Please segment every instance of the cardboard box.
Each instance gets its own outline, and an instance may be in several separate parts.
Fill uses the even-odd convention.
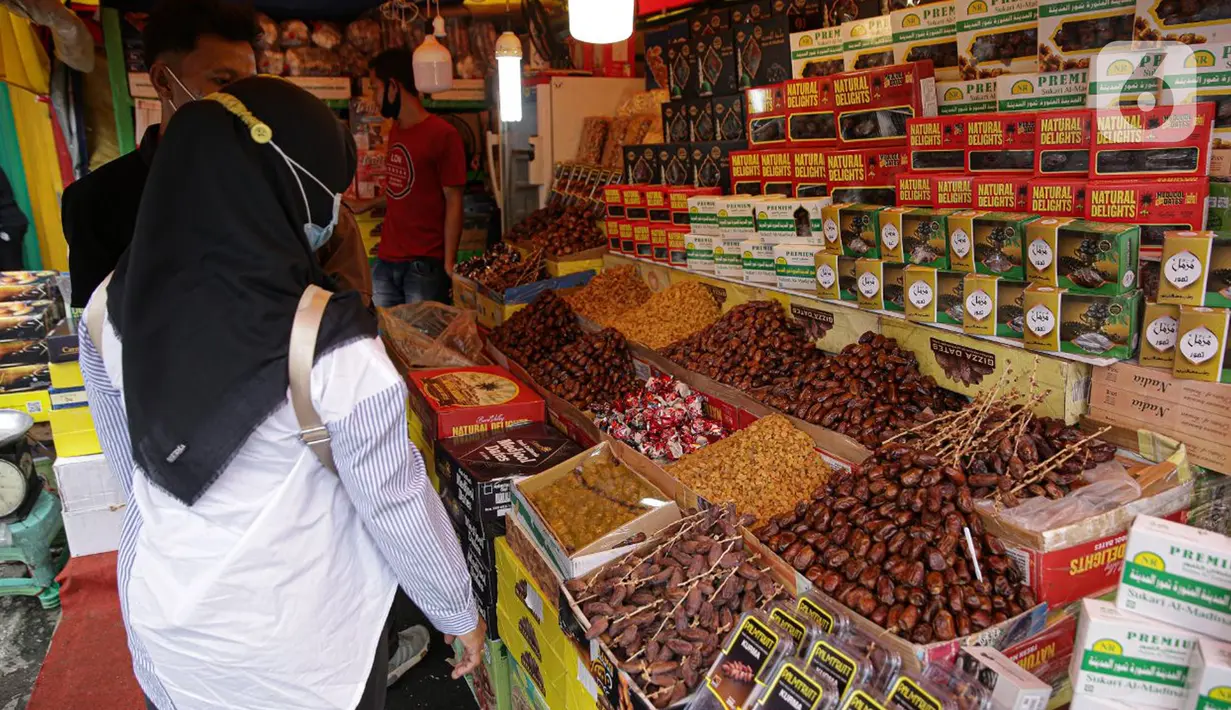
[[[1026,229],[1027,279],[1032,283],[1044,286],[1058,286],[1072,293],[1089,293],[1113,295],[1133,290],[1138,286],[1139,229],[1134,226],[1091,222],[1070,218],[1045,218],[1030,223]]]
[[[718,195],[696,195],[687,197],[689,220],[689,225],[692,233],[700,235],[715,236],[719,235],[718,222]]]
[[[47,365],[50,361],[46,339],[37,339],[35,340],[10,340],[0,341],[0,368],[34,365]]]
[[[761,159],[762,194],[768,196],[776,196],[787,197],[791,196],[794,190],[792,153],[785,150],[768,150],[762,152]]]
[[[966,171],[972,174],[1017,173],[1029,173],[1033,172],[1035,137],[1037,115],[1029,112],[1018,112],[968,116],[964,118],[965,128]]]
[[[1134,398],[1165,404],[1173,405],[1176,411],[1196,411],[1210,414],[1223,415],[1231,408],[1231,391],[1217,384],[1176,378],[1167,373],[1145,368],[1132,363],[1117,363],[1111,366],[1096,369],[1092,380],[1091,403],[1095,404],[1101,401],[1103,391],[1114,389],[1125,391]]]
[[[792,147],[799,148],[833,147],[837,145],[834,118],[834,100],[831,81],[827,76],[818,78],[800,79],[785,82],[784,87],[786,106],[788,141]]]
[[[731,193],[735,195],[742,195],[755,196],[761,194],[761,159],[762,151],[733,151],[730,155],[730,173]]]
[[[1140,242],[1143,254],[1160,254],[1165,233],[1169,231],[1200,231],[1205,229],[1209,181],[1202,178],[1162,178],[1153,180],[1092,180],[1088,186],[1085,218],[1090,221],[1136,224],[1141,228]]]
[[[78,338],[75,323],[71,323],[67,320],[63,320],[48,333],[47,339],[49,351],[49,356],[51,363],[74,363],[78,360],[79,348]]]
[[[938,114],[943,116],[993,112],[997,110],[997,84],[995,78],[989,79],[937,81],[936,85],[938,108]]]
[[[1023,337],[1023,296],[1026,286],[1025,282],[1008,280],[993,276],[977,274],[967,274],[964,279],[963,331],[971,335],[994,336],[1017,339]]]
[[[1080,108],[1086,105],[1089,86],[1089,73],[1087,69],[1074,69],[1065,71],[1025,74],[1004,74],[996,77],[996,102],[999,111],[1039,111]]]
[[[786,16],[784,0],[774,0],[763,2],[754,2],[742,7],[747,7],[749,11],[743,24],[737,17],[740,7],[732,10],[736,56],[738,61],[738,84],[741,89],[766,86],[780,83],[791,77],[792,65],[791,49],[789,40],[790,22]],[[754,64],[744,61],[749,54],[747,48],[753,45],[759,46],[760,60]]]
[[[662,184],[662,175],[658,160],[658,145],[654,144],[626,145],[623,150],[624,161],[623,174],[624,181],[629,185],[641,185]]]
[[[815,256],[817,288],[817,294],[820,298],[853,302],[857,300],[856,273],[856,258],[840,256],[829,252],[820,252]]]
[[[1231,310],[1189,306],[1181,306],[1177,336],[1177,354],[1173,367],[1173,373],[1177,378],[1216,382],[1231,382],[1231,362],[1227,355],[1231,351],[1227,347],[1228,339],[1231,335]]]
[[[746,115],[744,109],[744,95],[739,93],[729,95],[713,97],[711,101],[716,129],[716,141],[737,141],[746,144]]]
[[[990,212],[974,210],[967,210],[951,214],[948,219],[950,268],[968,273],[985,273],[1015,280],[1024,280],[1026,276],[1023,257],[1026,226],[1038,218],[1034,215],[1009,212]]]
[[[965,153],[966,138],[965,133],[965,117],[943,116],[913,118],[907,121],[908,140],[910,149],[910,170],[915,173],[938,172],[963,172],[966,164]]]
[[[681,100],[662,103],[661,112],[664,141],[675,143],[683,143],[691,141],[691,131],[688,114],[687,104],[698,99],[687,100]]]
[[[922,61],[849,72],[833,78],[838,144],[846,150],[876,146],[903,146],[907,143],[906,121],[917,116],[932,116],[937,114],[935,83],[931,61]]]
[[[1188,694],[1182,710],[1195,710],[1207,708],[1216,708],[1227,703],[1231,698],[1231,645],[1206,638],[1199,638],[1191,656],[1187,690]]]
[[[1035,176],[1028,181],[1027,211],[1047,217],[1082,217],[1085,213],[1087,182],[1084,178]]]
[[[882,257],[887,260],[942,269],[949,267],[947,241],[948,230],[947,219],[955,210],[940,210],[929,208],[896,207],[883,209],[879,214],[879,241]]]
[[[1023,213],[1027,211],[1029,206],[1028,194],[1030,185],[1034,178],[1028,175],[996,175],[976,177],[972,184],[973,202],[972,209],[1002,212],[1012,212]]]
[[[1108,602],[1086,599],[1083,603],[1071,669],[1075,694],[1093,695],[1101,699],[1133,704],[1150,703],[1158,707],[1178,709],[1184,701],[1188,658],[1197,639],[1196,635],[1149,618],[1125,613]]]
[[[1227,554],[1231,549],[1231,540],[1224,536],[1155,517],[1138,516],[1130,530],[1125,556],[1125,564],[1115,604],[1123,612],[1147,616],[1155,623],[1171,625],[1225,641],[1231,638],[1231,613],[1227,601],[1231,596],[1231,575],[1226,566]]]
[[[1162,0],[1136,0],[1136,21],[1134,27],[1134,40],[1150,42],[1162,41],[1194,44],[1231,41],[1231,27],[1220,21],[1225,19],[1220,11],[1213,14],[1200,12],[1189,7],[1169,4]]]
[[[1115,295],[1072,294],[1063,289],[1032,285],[1025,291],[1024,304],[1026,330],[1024,334],[1025,347],[1030,350],[1127,359],[1132,357],[1136,351],[1141,300],[1141,291]]]
[[[1088,67],[1103,47],[1116,42],[1128,42],[1132,41],[1135,0],[1098,0],[1082,3],[1074,3],[1063,0],[1039,0],[1038,72],[1049,72]]]
[[[731,141],[727,142],[694,142],[691,147],[691,165],[694,172],[691,183],[698,188],[714,189],[725,192],[730,190],[731,161],[730,157],[732,153],[742,148],[745,144],[740,141]]]
[[[829,195],[827,168],[827,155],[822,151],[813,149],[797,150],[792,153],[794,194],[792,196],[798,198],[814,198],[825,197]]]
[[[740,245],[742,255],[743,279],[746,283],[757,283],[773,285],[777,285],[777,276],[774,258],[774,245],[765,242],[760,238],[744,240]]]
[[[1031,72],[1037,69],[1037,0],[988,0],[988,2],[958,3],[956,18],[960,73],[963,79],[976,79],[993,77],[1003,74]]]
[[[1180,307],[1175,305],[1151,303],[1146,302],[1144,309],[1141,349],[1138,358],[1138,363],[1144,367],[1158,368],[1170,371],[1174,365],[1179,321]]]
[[[672,227],[667,229],[668,251],[668,256],[667,263],[672,266],[686,268],[688,263],[687,260],[687,240],[690,233],[688,228],[680,228]]]
[[[1164,88],[1176,94],[1169,103],[1209,102],[1221,107],[1231,99],[1231,43],[1217,43],[1191,47],[1193,53],[1191,60],[1196,72],[1195,82],[1177,81],[1178,87],[1164,84]],[[1231,123],[1216,116],[1213,131],[1213,139],[1211,165],[1211,174],[1221,176],[1231,175]],[[1163,103],[1168,103],[1166,95]]]
[[[1053,621],[1039,634],[1013,645],[1002,649],[1005,656],[1036,677],[1052,686],[1053,693],[1059,691],[1059,686],[1068,686],[1068,666],[1072,656],[1076,629],[1076,616],[1066,614]]]
[[[890,14],[894,57],[894,63],[900,64],[913,61],[932,60],[936,79],[940,81],[959,80],[956,23],[956,0],[943,0],[939,2],[893,10]]]
[[[1231,418],[1224,413],[1192,408],[1166,399],[1156,398],[1146,395],[1136,388],[1110,387],[1096,379],[1091,390],[1090,404],[1092,416],[1098,416],[1104,412],[1118,412],[1121,416],[1135,421],[1140,428],[1172,434],[1185,441],[1200,440],[1218,441],[1231,426]],[[1164,372],[1157,376],[1166,376]]]
[[[861,259],[856,260],[856,275],[857,301],[860,307],[866,309],[904,312],[905,308],[903,277],[905,265],[901,263],[893,263],[878,259]]]
[[[712,100],[708,97],[686,100],[685,105],[689,130],[687,141],[678,141],[672,135],[669,140],[673,142],[712,142],[716,140],[717,128]]]
[[[840,151],[828,153],[826,171],[834,171],[829,174],[829,192],[835,201],[861,203],[888,207],[896,204],[896,177],[908,168],[908,149],[904,147],[883,147],[853,151]]]
[[[758,238],[769,245],[790,244],[824,246],[822,213],[823,207],[833,203],[826,197],[809,199],[787,199],[767,200],[756,204],[756,230]]]
[[[1135,108],[1146,105],[1163,103],[1161,82],[1157,74],[1158,70],[1164,63],[1166,52],[1160,48],[1136,45],[1108,46],[1096,56],[1090,69],[1087,107],[1101,109],[1121,106]]]
[[[1133,176],[1207,176],[1209,170],[1215,107],[1211,104],[1202,104],[1157,108],[1147,111],[1130,108],[1095,111],[1090,160],[1091,178],[1112,179]]]
[[[823,250],[823,246],[802,244],[778,244],[773,249],[778,288],[789,290],[797,290],[815,292],[817,287],[815,259],[817,254]]]
[[[31,340],[44,341],[55,324],[55,308],[53,303],[49,301],[17,302],[0,303],[0,340],[11,341]]]
[[[422,422],[429,441],[459,436],[496,431],[521,424],[545,421],[545,406],[542,398],[503,368],[494,366],[467,367],[412,371],[409,376],[410,404]]]
[[[715,187],[702,188],[696,187],[668,187],[667,196],[670,213],[670,223],[672,227],[690,229],[692,225],[689,199],[696,197],[716,196],[721,194],[719,188]]]
[[[973,176],[963,175],[939,174],[934,176],[932,180],[934,195],[933,207],[944,209],[957,209],[968,210],[973,206]]]
[[[1231,308],[1231,289],[1226,277],[1231,266],[1231,234],[1210,232],[1192,232],[1183,231],[1167,233],[1163,246],[1161,276],[1157,302],[1180,305]]]
[[[980,684],[990,691],[990,699],[998,707],[1014,710],[1043,710],[1052,693],[1051,686],[1027,672],[1001,652],[991,647],[963,647],[959,654],[957,666],[967,674],[978,679]]]
[[[694,232],[686,236],[686,264],[689,271],[713,273],[715,266],[714,256],[715,244],[719,237],[698,234]]]
[[[747,117],[747,139],[750,148],[761,149],[784,146],[787,142],[786,119],[786,109],[784,89],[782,84],[773,85],[745,90],[745,110]]]
[[[689,23],[685,20],[679,20],[645,32],[645,47],[647,90],[660,89],[671,92],[671,79],[669,75],[670,59],[669,47],[674,37],[679,44],[681,37],[683,42],[687,42],[690,37]]]
[[[748,238],[756,235],[756,224],[755,220],[756,208],[760,198],[738,197],[723,197],[716,200],[719,235],[723,237],[741,237]]]
[[[745,240],[742,236],[734,237],[721,237],[715,241],[713,255],[714,275],[721,277],[742,281],[744,276],[742,244]]]
[[[652,509],[643,515],[570,554],[558,540],[544,517],[527,496],[550,485],[561,477],[569,475],[588,458],[594,456],[614,457],[610,443],[601,444],[549,470],[514,484],[515,511],[519,524],[523,525],[533,541],[546,551],[550,562],[563,579],[574,579],[634,549],[636,545],[620,545],[640,531],[650,535],[680,518],[680,511],[674,502],[668,502]],[[627,474],[640,478],[639,474],[630,469]]]
[[[803,32],[795,32],[790,35],[792,78],[799,79],[826,76],[842,72],[844,68],[842,34],[840,25]]]
[[[1035,174],[1039,176],[1087,176],[1089,172],[1089,152],[1093,119],[1093,113],[1086,109],[1072,109],[1057,111],[1043,111],[1038,114],[1035,135]]]
[[[698,97],[699,93],[695,51],[695,45],[692,41],[689,24],[683,23],[684,30],[672,33],[667,40],[666,51],[666,72],[668,79],[669,96],[673,100]],[[654,66],[650,66],[651,72],[657,74],[654,70]]]
[[[733,94],[737,89],[737,64],[732,29],[731,10],[720,8],[694,13],[690,24],[692,41],[697,63],[696,71],[699,97],[708,97]]]
[[[878,258],[880,254],[878,243],[879,231],[879,222],[878,217],[881,207],[874,205],[851,203],[835,203],[823,208],[823,228],[827,251],[837,255],[859,258]]]
[[[937,270],[931,267],[908,265],[903,271],[903,282],[905,297],[905,308],[906,318],[912,322],[927,323],[935,323],[937,310]]]
[[[659,146],[657,152],[659,169],[661,176],[661,184],[672,186],[692,186],[694,176],[691,156],[691,149],[688,143],[672,143]]]
[[[844,22],[841,25],[844,68],[847,72],[886,66],[894,64],[894,44],[891,17],[886,14]]]
[[[634,244],[631,256],[644,260],[652,260],[652,253],[653,245],[651,235],[651,224],[648,222],[640,222],[631,224]]]

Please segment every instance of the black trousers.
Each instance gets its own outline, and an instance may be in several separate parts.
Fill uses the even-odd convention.
[[[393,628],[393,617],[392,612],[387,619],[385,631],[381,635],[367,682],[363,694],[354,710],[385,710],[388,672],[390,653],[389,639],[391,635],[396,639],[396,632]],[[159,710],[147,696],[145,700],[148,710]]]

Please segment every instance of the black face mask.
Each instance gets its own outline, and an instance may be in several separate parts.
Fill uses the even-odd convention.
[[[391,82],[386,85],[386,89],[382,98],[381,108],[380,112],[383,118],[394,119],[399,117],[401,105],[401,93]],[[396,91],[395,99],[390,100],[390,94]]]

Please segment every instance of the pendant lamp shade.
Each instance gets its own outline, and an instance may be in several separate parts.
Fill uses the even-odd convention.
[[[498,68],[498,86],[500,117],[502,122],[519,122],[522,118],[522,86],[521,65],[522,55],[521,40],[513,33],[507,30],[498,39],[495,45],[495,52]]]
[[[414,51],[412,59],[413,70],[417,91],[426,94],[432,94],[449,90],[453,85],[453,64],[451,55],[448,49],[438,42],[435,35],[428,34],[418,48]],[[443,22],[441,21],[438,28],[443,36]]]
[[[608,44],[625,40],[632,36],[634,20],[635,0],[570,0],[568,9],[570,34],[577,41],[595,44]]]

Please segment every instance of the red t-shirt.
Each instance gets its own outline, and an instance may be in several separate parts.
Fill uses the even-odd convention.
[[[465,186],[467,169],[462,140],[456,129],[448,121],[430,114],[425,120],[409,128],[402,128],[396,124],[391,132],[385,163],[385,191],[387,205],[378,252],[379,259],[395,262],[411,260],[420,257],[444,258],[445,199],[443,188]]]

